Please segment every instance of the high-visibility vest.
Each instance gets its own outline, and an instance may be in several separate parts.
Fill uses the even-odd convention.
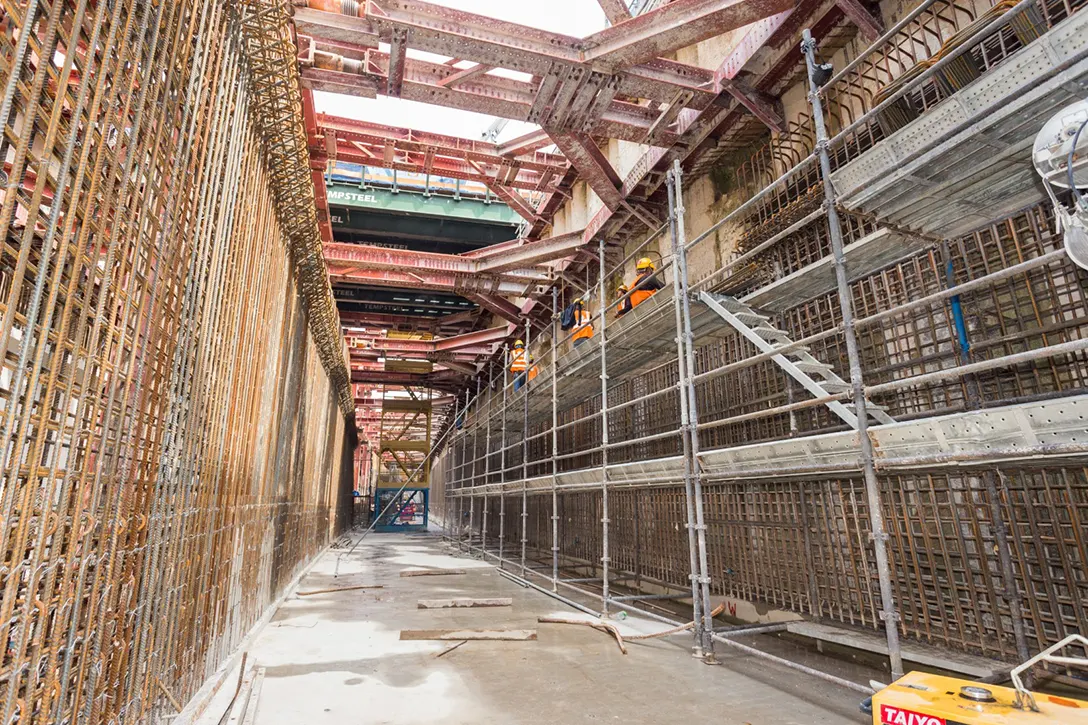
[[[524,348],[520,350],[516,349],[511,352],[510,368],[509,368],[512,373],[520,373],[525,371],[527,366],[525,352]]]
[[[573,340],[586,339],[592,338],[594,334],[594,330],[590,321],[592,317],[590,313],[580,306],[575,309],[575,324],[580,325],[573,336]]]
[[[654,294],[657,290],[646,290],[640,289],[632,293],[630,297],[631,306],[633,307],[637,306],[646,300]]]
[[[629,299],[632,307],[637,306],[652,296],[660,287],[660,283],[654,284],[655,280],[650,279],[649,286],[645,285],[632,293]],[[632,288],[636,287],[645,279],[652,278],[652,272],[637,276]]]

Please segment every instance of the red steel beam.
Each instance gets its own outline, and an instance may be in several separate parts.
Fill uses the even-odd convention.
[[[597,0],[605,15],[609,23],[614,26],[631,19],[631,15],[626,3],[624,0]]]
[[[566,160],[555,154],[537,153],[528,158],[513,158],[498,156],[496,146],[456,138],[320,115],[316,118],[317,133],[310,138],[311,159],[322,164],[332,158],[367,165],[423,174],[429,173],[513,189],[548,192],[553,190],[550,180],[563,175],[567,168]],[[535,221],[535,212],[523,199],[514,202],[522,205]]]
[[[511,269],[498,272],[488,272],[495,268],[487,263],[457,255],[396,249],[359,244],[332,243],[324,245],[326,261],[331,265],[344,266],[374,271],[384,270],[408,272],[430,272],[468,277],[491,276],[497,281],[507,281],[523,284],[543,283],[549,280],[548,271],[532,269]]]
[[[600,45],[595,36],[585,39],[547,31],[417,0],[370,0],[366,6],[366,17],[380,38],[388,38],[394,29],[407,29],[412,35],[409,43],[415,49],[450,57],[455,57],[543,77],[554,66],[587,66],[586,49]],[[692,66],[654,66],[648,69],[640,66],[656,57],[622,65],[620,94],[642,98],[671,97],[679,87],[698,90],[705,71]],[[787,0],[732,0],[739,5],[782,2],[789,6]],[[637,23],[636,19],[624,23],[623,28]],[[324,0],[310,0],[311,7]],[[708,103],[711,99],[704,95],[702,100]],[[690,20],[693,14],[689,13],[683,17]]]
[[[466,356],[484,355],[489,356],[494,353],[493,345],[506,339],[511,333],[510,324],[466,333],[446,338],[427,340],[401,339],[370,335],[349,335],[351,339],[364,341],[369,347],[361,349],[353,346],[349,348],[354,355],[368,351],[382,352],[409,355],[423,355],[456,352]]]
[[[620,190],[622,182],[606,157],[591,138],[581,133],[553,133],[552,137],[561,151],[578,171],[581,178],[587,182],[591,188],[610,210],[614,211],[622,205],[624,198]]]
[[[351,264],[343,265],[338,262],[334,253],[332,258],[326,256],[330,279],[335,284],[355,284],[397,288],[422,289],[451,292],[465,296],[475,293],[521,297],[530,295],[543,290],[543,285],[524,284],[487,278],[421,271],[417,272],[401,272],[389,270],[370,270],[357,267]],[[327,254],[329,245],[325,245]]]
[[[390,48],[386,95],[394,97],[401,97],[407,56],[408,42],[408,29],[394,29],[390,34]]]
[[[486,179],[485,183],[490,190],[509,207],[528,222],[535,223],[538,219],[538,215],[535,209],[520,195],[507,189],[505,185],[499,183],[497,179],[490,176],[474,161],[468,162]]]
[[[405,73],[400,98],[521,121],[531,120],[540,89],[536,84],[489,74],[480,75],[453,88],[440,86],[441,81],[458,71],[447,65],[407,57],[405,64]],[[366,60],[356,61],[324,52],[316,53],[311,60],[304,47],[299,59],[303,66],[302,79],[304,87],[328,92],[370,98],[386,93],[389,64],[389,54],[378,51],[366,51]],[[581,125],[596,135],[642,143],[657,114],[644,106],[624,101],[612,100],[606,108],[598,109]],[[300,37],[300,46],[310,43],[313,39]],[[708,104],[713,102],[713,95],[704,90],[701,94],[710,98]],[[712,73],[707,70],[709,84],[712,79]],[[663,142],[670,143],[670,138],[666,137]]]
[[[499,282],[506,281],[523,284],[546,283],[552,280],[551,270],[540,268],[541,264],[571,255],[585,244],[582,231],[532,241],[522,239],[500,244],[500,250],[483,255],[477,252],[461,255],[394,249],[361,244],[331,243],[324,245],[326,262],[331,266],[369,271],[422,272],[470,277],[487,277]]]
[[[500,252],[480,258],[479,269],[486,273],[503,273],[530,265],[535,265],[569,256],[585,244],[581,230],[534,241],[518,240],[511,246],[505,246]]]
[[[466,299],[477,304],[483,308],[514,324],[520,324],[522,320],[520,310],[517,306],[502,298],[494,295],[481,293],[468,293],[464,295]]]
[[[702,41],[745,26],[791,7],[794,0],[675,0],[669,4],[589,36],[583,42],[585,60],[598,68],[612,72],[668,55]]]
[[[492,70],[494,66],[479,63],[469,68],[461,70],[439,81],[439,85],[443,87],[453,87],[461,83]]]
[[[456,391],[465,377],[460,373],[450,370],[427,373],[406,373],[392,372],[384,371],[352,371],[352,382],[359,384],[374,384],[407,386]]]
[[[863,38],[870,43],[879,38],[884,33],[884,25],[881,19],[875,16],[858,0],[836,0],[836,4],[858,29]]]
[[[450,321],[445,318],[461,317],[461,313],[438,318],[370,312],[359,312],[341,309],[340,316],[342,327],[390,329],[403,332],[416,332],[433,334],[442,331],[454,331],[453,334],[458,334],[465,327],[472,327],[478,315],[475,310],[469,311],[467,319]]]
[[[479,369],[476,364],[468,364],[449,361],[443,361],[441,364],[450,370],[456,372],[472,377],[478,373]]]
[[[460,350],[467,347],[497,343],[506,339],[511,333],[510,326],[504,325],[495,327],[433,341],[436,352]]]
[[[321,113],[315,115],[314,124],[319,131],[335,130],[338,139],[374,146],[380,146],[391,140],[398,151],[423,152],[433,148],[438,155],[496,165],[511,164],[517,168],[538,174],[545,172],[560,173],[567,168],[567,160],[559,154],[539,152],[537,148],[550,144],[550,139],[536,148],[512,152],[509,144],[502,146],[488,142],[351,119]]]
[[[779,133],[785,133],[786,125],[774,99],[768,97],[740,80],[730,79],[723,79],[720,86],[732,96],[743,106],[772,130]]]
[[[633,110],[611,100],[614,95],[668,102],[681,90],[691,91],[691,108],[703,108],[713,102],[712,73],[708,70],[658,58],[620,69],[612,82],[612,70],[601,75],[583,57],[584,40],[412,0],[384,0],[367,4],[365,21],[353,15],[335,15],[346,19],[351,28],[338,25],[335,19],[314,17],[349,10],[329,0],[308,0],[311,7],[332,12],[305,11],[299,33],[339,43],[352,42],[352,32],[359,33],[355,48],[374,48],[376,37],[391,43],[394,31],[406,31],[411,48],[494,67],[521,71],[545,80],[566,77],[579,85],[592,81],[574,101],[593,109],[587,121],[592,125],[600,115],[613,122],[613,131],[623,131],[614,126]],[[442,77],[419,78],[421,72],[438,73],[436,68],[422,65],[410,58],[405,62],[405,84],[401,97],[424,91],[418,100],[463,108],[466,99],[442,94],[452,75],[460,88],[462,71],[444,63]],[[336,90],[356,86],[354,93],[361,95],[388,92],[388,56],[372,51],[369,59],[383,71],[368,66],[367,72],[383,75],[386,80],[372,78],[362,84],[306,72],[310,82]],[[499,102],[505,100],[493,93],[477,93],[476,108],[467,108],[522,121],[529,117],[520,108]],[[502,78],[482,73],[466,86],[485,82],[489,88]],[[785,0],[735,0],[739,3],[754,5]],[[598,109],[592,95],[599,90],[605,101]],[[526,83],[534,99],[542,89]],[[410,79],[430,88],[408,88]],[[621,23],[625,27],[637,23],[637,19]],[[604,128],[583,128],[598,133]]]
[[[495,148],[499,156],[520,156],[549,146],[554,143],[550,137],[542,128],[499,145]]]

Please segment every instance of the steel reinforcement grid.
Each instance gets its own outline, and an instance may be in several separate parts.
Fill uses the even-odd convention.
[[[313,217],[293,213],[306,203],[305,187],[284,185],[284,163],[302,126],[278,127],[288,117],[291,77],[283,76],[278,90],[262,84],[281,57],[287,10],[281,3],[142,0],[0,0],[0,154],[4,184],[0,197],[0,352],[0,723],[128,723],[165,721],[235,649],[264,611],[349,519],[354,429],[345,419],[346,372],[334,306],[304,249]],[[267,102],[270,92],[289,102]]]

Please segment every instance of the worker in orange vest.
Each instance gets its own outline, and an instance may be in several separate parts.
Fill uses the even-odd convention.
[[[617,295],[620,299],[617,309],[617,317],[621,317],[632,309],[631,301],[629,297],[626,297],[629,291],[627,284],[620,284],[617,290]]]
[[[525,373],[528,366],[527,362],[528,360],[525,349],[525,345],[523,340],[517,339],[514,344],[511,352],[509,364],[509,369],[514,378],[514,390],[517,391],[525,384]]]
[[[592,316],[585,308],[584,300],[579,298],[574,301],[574,323],[578,326],[573,336],[573,346],[577,347],[593,337],[594,333],[594,329],[591,322]]]
[[[651,259],[643,256],[636,264],[636,277],[630,288],[634,290],[629,297],[631,308],[636,307],[664,287],[654,275],[655,267]]]

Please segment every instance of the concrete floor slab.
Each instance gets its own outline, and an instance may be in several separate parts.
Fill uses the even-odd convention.
[[[537,616],[576,614],[548,597],[502,578],[491,565],[452,555],[438,538],[378,533],[341,561],[339,578],[333,578],[338,552],[326,552],[299,586],[302,591],[363,584],[382,584],[385,588],[289,597],[249,652],[251,666],[266,668],[255,722],[259,725],[380,725],[439,725],[595,723],[710,723],[732,725],[835,725],[867,722],[857,710],[858,695],[796,673],[728,651],[720,652],[723,666],[713,668],[691,658],[689,636],[630,643],[628,656],[622,655],[610,635],[581,626],[537,624]],[[450,629],[454,628],[538,629],[537,642],[470,642],[438,658],[450,642],[400,641],[401,629]],[[415,605],[420,598],[512,597],[511,608],[421,610]],[[466,576],[399,578],[406,566],[467,568]],[[630,618],[620,624],[625,630],[656,631],[662,625]]]

